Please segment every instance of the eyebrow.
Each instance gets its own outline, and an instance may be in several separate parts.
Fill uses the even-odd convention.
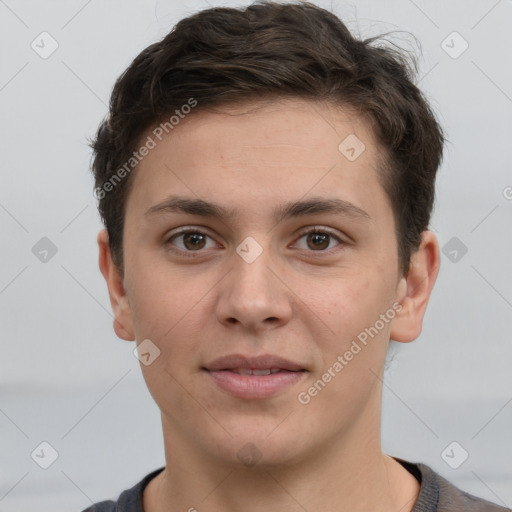
[[[371,217],[367,212],[350,202],[337,198],[314,197],[306,200],[289,202],[275,208],[273,212],[273,219],[276,224],[287,219],[301,217],[320,213],[337,214],[346,216],[355,220],[370,221]],[[157,214],[182,213],[218,219],[222,221],[226,221],[235,217],[237,212],[233,209],[229,209],[201,199],[178,196],[170,196],[162,202],[151,207],[145,212],[145,216],[150,217]]]

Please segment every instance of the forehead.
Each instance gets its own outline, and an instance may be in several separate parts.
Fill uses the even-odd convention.
[[[215,199],[216,203],[234,206],[238,199],[242,207],[257,201],[262,208],[268,203],[313,195],[332,195],[334,190],[356,202],[369,202],[377,194],[381,194],[377,170],[379,150],[370,127],[364,119],[345,109],[318,102],[295,99],[284,99],[275,101],[223,106],[215,109],[199,110],[186,117],[159,141],[154,134],[154,126],[140,138],[152,137],[157,144],[137,166],[131,194],[135,196],[133,202],[150,206],[176,190],[198,197]]]
[[[304,159],[303,164],[323,163],[330,158],[333,163],[343,153],[348,161],[355,161],[359,153],[368,151],[363,159],[366,164],[373,162],[370,155],[374,149],[375,143],[373,134],[365,120],[347,109],[320,102],[289,98],[264,102],[260,101],[236,105],[229,105],[201,111],[185,118],[173,133],[176,144],[196,144],[201,146],[204,152],[189,152],[186,156],[189,163],[211,156],[220,156],[226,160],[239,158],[247,164],[251,162],[248,153],[256,157],[260,153],[266,160],[254,162],[255,165],[281,165],[289,159],[295,162]],[[344,152],[352,145],[357,153]],[[348,143],[340,146],[348,137]]]

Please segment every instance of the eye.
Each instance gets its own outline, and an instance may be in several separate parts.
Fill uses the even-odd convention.
[[[186,252],[197,252],[204,249],[215,247],[216,245],[212,238],[205,233],[196,229],[183,229],[179,232],[174,234],[166,240],[166,245],[173,245]],[[210,246],[208,246],[208,239],[210,239]],[[175,241],[179,241],[181,243],[175,243]]]
[[[214,248],[217,246],[215,241],[206,233],[195,228],[183,228],[179,232],[175,233],[168,237],[165,243],[175,252],[188,253],[199,252],[204,249]],[[325,228],[318,227],[302,233],[299,239],[294,245],[295,248],[317,252],[326,252],[345,243],[341,238]],[[178,249],[175,251],[174,247]]]
[[[305,239],[305,246],[300,247],[300,241],[294,245],[300,249],[312,250],[316,252],[322,252],[333,248],[333,242],[337,242],[334,246],[341,245],[344,243],[339,237],[324,228],[315,228],[302,234],[298,241]]]

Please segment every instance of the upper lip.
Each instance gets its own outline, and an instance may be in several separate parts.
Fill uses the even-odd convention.
[[[273,369],[277,368],[290,371],[299,371],[304,369],[301,365],[285,359],[281,357],[273,355],[251,356],[247,356],[240,354],[233,354],[218,358],[206,365],[205,368],[210,371],[229,370],[241,368],[262,370],[267,369]]]

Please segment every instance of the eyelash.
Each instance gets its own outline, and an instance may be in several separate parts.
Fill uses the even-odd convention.
[[[191,233],[204,235],[213,240],[212,237],[200,229],[196,228],[181,228],[178,232],[174,233],[165,240],[165,245],[169,247],[171,251],[187,257],[197,257],[196,254],[201,255],[205,250],[200,249],[196,251],[187,250],[173,247],[172,241],[176,238]],[[316,233],[330,235],[328,236],[334,239],[339,243],[334,249],[335,250],[341,246],[348,244],[332,231],[330,229],[319,227],[315,227],[300,232],[298,240],[307,235]],[[311,250],[307,251],[315,255],[325,253],[330,254],[333,250],[333,248],[315,251]]]

